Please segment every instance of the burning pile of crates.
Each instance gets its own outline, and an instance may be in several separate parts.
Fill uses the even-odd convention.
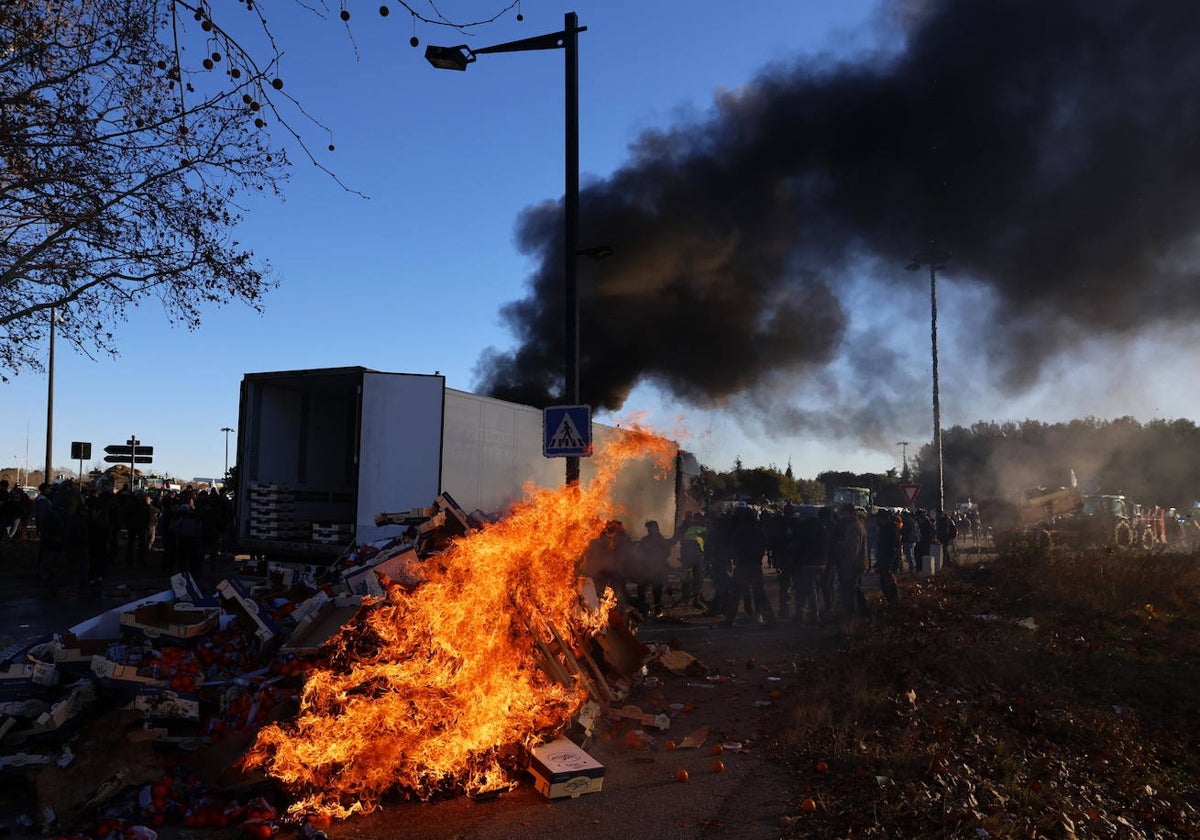
[[[444,493],[432,507],[392,516],[413,524],[403,537],[353,547],[335,564],[319,570],[269,564],[265,572],[246,570],[219,583],[214,594],[205,594],[189,573],[174,576],[171,589],[109,611],[63,632],[0,652],[0,778],[26,777],[44,830],[74,828],[105,813],[120,821],[122,832],[137,826],[223,827],[263,822],[233,800],[255,780],[238,781],[238,762],[260,726],[295,712],[297,696],[326,643],[370,601],[381,598],[385,579],[417,589],[423,580],[425,559],[447,540],[482,524],[481,515],[468,515]],[[599,790],[602,767],[559,767],[558,748],[550,758],[535,752],[531,772],[544,794],[554,798]],[[284,487],[258,484],[252,492],[257,527],[264,533],[286,533],[295,496]],[[599,670],[589,672],[569,652],[543,647],[547,671],[569,682],[574,674],[604,689],[597,699],[609,703],[615,695]],[[583,787],[561,788],[560,778],[587,777]],[[642,666],[641,657],[627,669],[627,677]],[[214,793],[219,778],[224,795]]]

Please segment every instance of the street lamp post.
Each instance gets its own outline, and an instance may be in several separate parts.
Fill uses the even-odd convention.
[[[47,390],[47,410],[45,456],[45,465],[43,477],[43,483],[51,482],[52,478],[53,428],[54,406],[54,377],[55,357],[56,309],[52,307],[49,311],[50,322],[49,329],[49,344]]]
[[[944,494],[943,451],[942,444],[938,358],[936,270],[944,267],[952,255],[948,252],[941,250],[931,250],[916,254],[905,268],[910,271],[916,271],[928,265],[930,278],[931,323],[932,369],[932,392],[934,435],[934,444],[936,455],[938,482],[938,511],[945,511]]]
[[[229,473],[229,459],[228,454],[229,434],[235,430],[230,427],[223,427],[219,430],[225,434],[225,467],[223,475],[223,481],[227,481]]]
[[[475,49],[462,45],[452,47],[428,46],[424,57],[436,68],[464,71],[480,54],[557,49],[563,49],[565,62],[565,101],[564,278],[564,398],[573,404],[580,404],[579,356],[580,352],[577,271],[579,228],[579,139],[578,34],[585,31],[587,27],[579,27],[577,13],[569,12],[564,15],[564,27],[562,31]],[[567,457],[566,462],[566,480],[569,485],[579,481],[580,462],[578,457]]]

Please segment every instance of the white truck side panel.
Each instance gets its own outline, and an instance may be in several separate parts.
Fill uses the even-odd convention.
[[[562,483],[565,475],[562,459],[547,459],[542,454],[542,412],[538,409],[446,388],[445,431],[443,440],[442,487],[467,511],[500,512],[523,497],[523,487],[528,482],[547,487]]]
[[[466,511],[500,512],[523,497],[525,484],[530,483],[543,487],[558,487],[565,482],[565,458],[547,458],[543,454],[543,413],[538,409],[446,388],[445,433],[443,441],[442,486]],[[655,518],[666,536],[673,535],[675,516],[675,479],[673,470],[658,478],[653,462],[647,458],[628,463],[619,477],[613,492],[630,535],[637,538],[645,534],[644,522]],[[594,441],[598,446],[620,431],[600,424],[593,424]],[[581,458],[580,480],[586,484],[595,475],[591,458]]]
[[[356,540],[367,541],[397,534],[396,526],[377,527],[373,519],[377,513],[402,511],[431,505],[440,492],[440,455],[442,443],[444,376],[366,372],[363,376],[361,409]]]

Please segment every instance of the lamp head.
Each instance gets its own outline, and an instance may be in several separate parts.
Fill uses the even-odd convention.
[[[468,64],[476,60],[475,54],[465,45],[447,47],[428,45],[425,52],[425,58],[434,68],[465,71]]]

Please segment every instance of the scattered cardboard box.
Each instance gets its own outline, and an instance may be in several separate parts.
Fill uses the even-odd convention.
[[[223,609],[235,616],[244,629],[254,635],[258,640],[260,649],[264,649],[276,637],[277,629],[262,612],[258,603],[234,581],[226,579],[218,584],[218,591]]]
[[[141,712],[148,718],[172,718],[200,722],[200,699],[198,695],[156,687],[146,686],[139,689],[127,707]]]
[[[574,798],[601,790],[605,771],[604,766],[581,748],[565,737],[559,737],[553,741],[534,747],[531,751],[531,761],[528,769],[534,779],[536,790],[549,799]]]
[[[281,648],[283,652],[306,654],[315,653],[351,619],[358,613],[362,606],[362,598],[355,595],[347,595],[325,600],[314,610],[306,610],[289,639]]]
[[[9,700],[44,694],[47,689],[57,685],[59,676],[55,666],[50,663],[36,661],[25,663],[15,663],[0,672],[0,700]]]
[[[153,640],[164,639],[178,642],[197,638],[215,630],[219,623],[220,610],[216,608],[200,607],[181,602],[171,603],[160,602],[136,608],[121,615],[122,626],[139,630],[148,638]]]

